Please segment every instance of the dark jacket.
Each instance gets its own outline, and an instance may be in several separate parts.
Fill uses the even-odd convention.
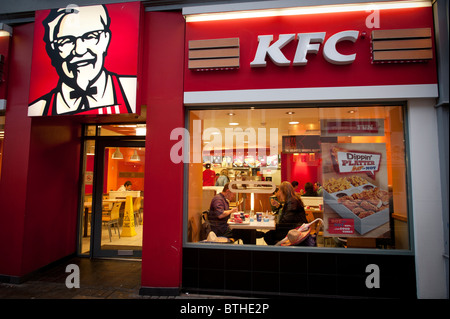
[[[295,198],[291,198],[291,199],[285,202],[282,209],[278,225],[284,228],[294,228],[302,224],[307,222],[306,214],[304,208],[299,199]]]
[[[264,238],[265,242],[269,245],[275,245],[279,241],[283,239],[287,235],[288,231],[297,227],[304,223],[307,223],[306,214],[304,208],[302,204],[298,198],[292,198],[285,202],[282,209],[280,213],[281,214],[275,230],[270,230],[264,234]]]

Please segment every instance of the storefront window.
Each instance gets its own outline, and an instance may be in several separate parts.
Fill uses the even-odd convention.
[[[299,245],[325,247],[409,249],[409,242],[403,114],[402,105],[389,106],[307,107],[272,108],[248,108],[193,110],[189,112],[190,156],[188,166],[187,242],[207,244],[211,242],[225,242],[231,245],[293,245],[304,236],[305,238]],[[287,181],[305,206],[294,213],[304,215],[287,228],[280,222],[288,212],[289,208],[283,197],[273,192]],[[232,193],[228,198],[228,208],[237,211],[222,219],[207,213],[214,197],[223,191],[223,181],[228,182]],[[208,216],[212,218],[212,228],[217,230],[218,234],[209,234],[204,223]],[[304,224],[312,223],[310,229],[302,235],[292,229]],[[274,198],[281,203],[280,208],[274,207]]]

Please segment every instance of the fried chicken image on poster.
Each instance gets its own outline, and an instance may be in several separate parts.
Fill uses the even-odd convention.
[[[37,11],[36,16],[29,101],[28,116],[85,115],[136,113],[137,65],[140,4],[132,2],[118,5],[70,6],[65,8]]]

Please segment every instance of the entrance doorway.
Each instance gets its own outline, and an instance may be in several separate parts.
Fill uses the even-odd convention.
[[[142,233],[144,218],[143,200],[144,194],[145,159],[145,140],[137,136],[133,137],[128,136],[120,137],[113,137],[101,137],[85,140],[85,158],[83,170],[84,180],[82,192],[83,196],[81,209],[80,246],[80,255],[88,255],[92,257],[142,257]]]

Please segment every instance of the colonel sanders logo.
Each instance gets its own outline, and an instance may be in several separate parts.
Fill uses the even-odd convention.
[[[107,8],[103,5],[57,9],[51,10],[47,17],[43,20],[45,49],[59,78],[56,87],[47,93],[30,103],[27,115],[36,116],[68,115],[75,114],[109,114],[136,113],[136,90],[137,80],[136,76],[129,76],[119,75],[110,71],[105,68],[105,61],[112,38],[111,21]]]

